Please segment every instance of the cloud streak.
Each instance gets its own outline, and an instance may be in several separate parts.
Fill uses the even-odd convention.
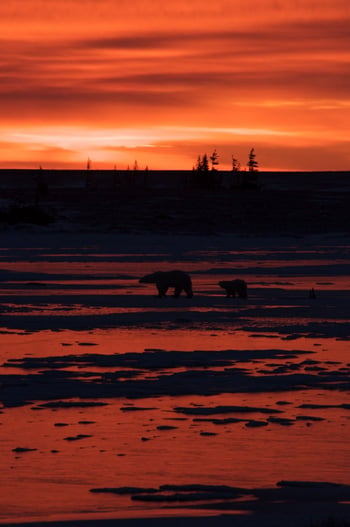
[[[0,51],[0,104],[5,140],[13,130],[25,130],[29,142],[31,130],[40,124],[46,129],[53,125],[61,130],[82,128],[95,135],[104,130],[114,130],[117,136],[147,129],[155,130],[153,149],[158,147],[157,168],[168,168],[169,159],[161,146],[163,134],[172,127],[182,131],[184,138],[196,131],[204,146],[212,141],[218,149],[225,141],[225,133],[217,130],[236,129],[235,140],[256,142],[261,136],[260,130],[267,130],[269,139],[264,148],[271,153],[281,139],[293,151],[297,137],[306,144],[328,145],[336,150],[334,143],[348,141],[350,63],[349,2],[338,0],[274,1],[244,0],[210,2],[193,0],[168,3],[137,0],[133,2],[102,0],[98,3],[87,0],[50,0],[50,6],[42,0],[11,0],[0,7],[1,40]],[[165,139],[171,146],[173,163],[178,151],[177,168],[187,168],[178,140],[169,134]],[[68,162],[57,143],[57,164]],[[310,161],[307,150],[300,154],[309,167]],[[10,148],[9,153],[16,165],[16,148]],[[350,160],[342,156],[342,169]],[[43,142],[43,163],[45,159],[45,142]],[[85,156],[87,149],[81,149],[81,157]],[[205,137],[198,131],[206,129]],[[269,166],[273,165],[272,159],[267,159]],[[313,155],[316,170],[318,161]]]

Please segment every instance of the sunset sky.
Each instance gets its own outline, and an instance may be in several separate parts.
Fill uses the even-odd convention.
[[[136,160],[140,168],[146,165],[151,169],[191,169],[199,154],[210,154],[217,148],[221,169],[230,169],[233,154],[245,167],[250,149],[254,146],[260,170],[350,170],[350,1],[345,0],[175,0],[168,2],[161,0],[7,0],[0,3],[1,46],[0,145],[0,167],[29,168],[86,168],[87,159],[91,158],[91,168],[125,168]]]

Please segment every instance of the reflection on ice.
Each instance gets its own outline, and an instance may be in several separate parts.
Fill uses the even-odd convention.
[[[315,239],[310,241],[295,240],[271,241],[226,237],[208,240],[121,236],[111,242],[111,236],[95,239],[83,235],[72,240],[27,239],[28,247],[22,247],[23,239],[8,239],[9,250],[0,250],[1,338],[0,356],[1,418],[1,473],[2,502],[0,521],[94,514],[127,517],[165,514],[182,514],[186,503],[193,515],[209,510],[250,511],[263,502],[287,501],[300,494],[331,499],[348,499],[349,469],[350,386],[349,247],[343,243]],[[140,287],[139,276],[169,267],[188,271],[193,279],[194,298],[156,298],[153,287]],[[246,279],[249,287],[248,299],[226,298],[218,285],[219,280]],[[344,486],[321,486],[320,482],[338,482]],[[316,299],[309,298],[309,289],[316,289]]]

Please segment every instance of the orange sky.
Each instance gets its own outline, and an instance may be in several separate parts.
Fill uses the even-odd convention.
[[[123,168],[137,160],[139,167],[191,169],[199,154],[218,151],[222,170],[230,167],[232,154],[244,165],[253,146],[261,169],[320,170],[350,170],[350,5],[349,0],[176,0],[169,2],[160,0],[7,0],[0,4],[0,75],[0,167],[84,168],[88,157],[92,159],[91,168]]]

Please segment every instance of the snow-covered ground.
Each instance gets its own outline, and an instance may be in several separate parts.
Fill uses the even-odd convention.
[[[196,525],[230,525],[309,526],[324,518],[350,518],[349,507],[350,358],[350,244],[347,236],[338,234],[303,237],[245,237],[236,235],[196,236],[70,232],[59,232],[56,226],[48,230],[32,226],[0,232],[0,345],[1,433],[1,522],[50,521],[98,521],[118,518],[122,525]],[[149,272],[182,268],[192,276],[194,298],[157,298],[155,286],[139,283],[139,278]],[[248,299],[227,298],[217,282],[240,277],[248,282]],[[309,298],[313,288],[317,298]]]

